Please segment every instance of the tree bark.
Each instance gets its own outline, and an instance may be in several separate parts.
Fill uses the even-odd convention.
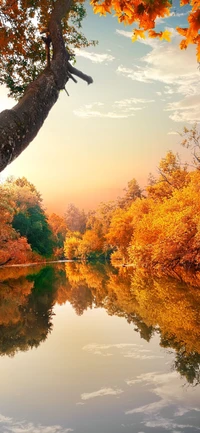
[[[29,85],[20,101],[10,110],[5,110],[0,113],[0,172],[10,163],[20,155],[22,151],[26,148],[35,137],[46,119],[50,110],[57,100],[61,89],[64,89],[69,77],[68,73],[78,76],[89,84],[93,82],[92,78],[73,67],[69,62],[69,55],[65,47],[62,33],[61,20],[70,10],[71,4],[71,0],[57,0],[54,7],[48,27],[53,47],[53,57],[50,66],[46,67],[36,80]]]

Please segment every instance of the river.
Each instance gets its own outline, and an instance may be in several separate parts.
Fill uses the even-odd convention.
[[[200,287],[179,280],[167,277],[155,278],[124,268],[113,268],[109,265],[89,265],[78,263],[62,263],[53,265],[26,267],[7,267],[0,269],[0,372],[1,379],[0,396],[0,433],[149,433],[154,432],[193,433],[200,431]]]

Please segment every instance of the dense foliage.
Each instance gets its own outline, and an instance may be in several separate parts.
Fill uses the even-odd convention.
[[[44,259],[60,258],[84,260],[106,260],[110,258],[113,263],[129,263],[136,268],[152,270],[157,272],[174,270],[178,267],[199,269],[200,263],[200,204],[199,200],[200,186],[200,151],[199,132],[195,126],[190,130],[184,129],[182,140],[183,145],[192,151],[191,164],[183,164],[178,156],[170,151],[160,161],[157,179],[150,176],[148,186],[142,191],[135,178],[129,181],[123,196],[112,202],[101,203],[97,209],[86,213],[78,208],[73,204],[68,204],[64,217],[54,214],[48,216],[43,207],[41,196],[34,186],[26,178],[10,179],[0,185],[0,264],[13,263],[22,263]]]
[[[66,237],[64,248],[66,258],[88,259],[111,256],[113,262],[119,260],[133,265],[137,268],[145,268],[158,271],[171,270],[178,266],[199,268],[200,259],[200,207],[199,196],[200,188],[199,143],[198,139],[193,143],[194,137],[198,137],[198,130],[194,128],[184,131],[183,144],[188,147],[192,147],[194,163],[193,167],[181,163],[179,156],[170,151],[160,162],[157,178],[150,178],[149,183],[143,193],[134,179],[128,183],[128,187],[124,196],[115,202],[104,205],[88,216],[87,228],[84,235],[77,231]]]
[[[47,0],[33,1],[3,0],[0,6],[0,23],[1,21],[0,36],[1,53],[0,64],[0,84],[6,84],[9,90],[11,95],[17,98],[22,94],[29,83],[36,79],[43,70],[46,65],[46,46],[44,34],[48,33],[48,23],[54,7],[52,1]],[[63,37],[67,47],[71,54],[73,54],[73,48],[86,47],[90,45],[95,45],[94,41],[88,41],[81,31],[82,21],[86,14],[86,12],[83,1],[76,1],[72,3],[70,10],[63,19],[62,26]]]
[[[66,224],[61,217],[54,214],[48,217],[44,210],[41,197],[34,185],[28,182],[26,178],[20,178],[15,180],[11,178],[0,186],[0,198],[1,208],[0,217],[1,221],[0,230],[0,265],[8,263],[25,263],[31,261],[41,260],[42,258],[59,257],[63,255],[62,247],[66,232]]]

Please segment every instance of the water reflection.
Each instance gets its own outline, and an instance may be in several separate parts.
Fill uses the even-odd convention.
[[[14,355],[18,350],[25,351],[29,348],[36,347],[45,340],[52,329],[53,306],[57,303],[61,305],[69,301],[78,316],[82,315],[85,310],[100,307],[105,309],[109,315],[115,315],[126,318],[129,323],[134,325],[134,329],[139,333],[141,338],[149,342],[155,333],[160,335],[160,346],[168,349],[172,348],[175,352],[174,369],[187,379],[189,384],[197,385],[200,381],[200,289],[171,278],[154,278],[138,273],[133,273],[130,268],[121,268],[115,269],[108,265],[88,265],[80,263],[67,263],[58,265],[42,267],[6,268],[0,270],[0,355]],[[128,357],[142,356],[140,352],[129,351]],[[94,351],[103,351],[103,347],[89,347]]]
[[[0,367],[1,377],[0,400],[0,433],[66,433],[72,431],[79,433],[147,433],[154,431],[159,433],[172,432],[193,433],[199,430],[200,414],[200,387],[182,385],[198,385],[200,381],[199,304],[200,296],[198,287],[186,284],[177,279],[169,278],[156,278],[132,272],[131,268],[113,268],[108,265],[99,264],[95,266],[78,263],[67,263],[46,266],[4,268],[0,269]]]

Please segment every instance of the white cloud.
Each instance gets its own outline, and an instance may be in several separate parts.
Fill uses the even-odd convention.
[[[105,105],[101,102],[97,102],[90,104],[84,105],[78,109],[74,110],[74,114],[79,117],[86,118],[94,117],[99,118],[111,118],[115,119],[122,118],[126,118],[135,116],[134,112],[139,111],[145,108],[144,104],[154,102],[154,100],[143,99],[137,98],[128,98],[122,100],[116,101],[109,107],[106,109]],[[101,111],[93,109],[97,107],[101,107]]]
[[[164,88],[164,92],[162,93],[166,94],[171,95],[175,93],[175,91],[172,87],[168,86],[165,86]]]
[[[157,412],[161,410],[162,408],[166,407],[166,402],[163,400],[159,400],[158,402],[154,402],[149,404],[150,405],[146,405],[136,408],[126,411],[125,414],[127,415],[135,413],[139,413],[152,414],[153,412]]]
[[[188,123],[193,124],[200,121],[200,108],[199,106],[198,110],[191,112],[191,110],[180,111],[176,111],[168,117],[172,120],[176,122]]]
[[[134,65],[134,68],[127,68],[122,65],[118,67],[117,72],[122,75],[133,80],[147,83],[160,82],[169,86],[165,91],[166,92],[171,94],[175,92],[187,96],[196,94],[197,90],[200,86],[199,82],[200,74],[197,67],[195,52],[195,48],[190,46],[184,52],[180,50],[178,44],[168,43],[168,45],[161,43],[154,48],[145,56],[141,60],[143,64],[142,66]]]
[[[143,98],[128,98],[130,99],[125,99],[117,101],[115,101],[115,105],[117,105],[119,107],[130,107],[130,105],[137,104],[142,104],[154,102],[156,101],[152,100],[151,100]]]
[[[151,46],[151,51],[141,58],[142,66],[134,65],[134,68],[127,68],[122,65],[118,67],[117,72],[134,80],[145,82],[153,82],[158,81],[170,86],[167,93],[174,91],[187,95],[196,93],[196,87],[198,84],[200,89],[199,79],[200,75],[197,66],[195,51],[195,46],[190,45],[187,50],[183,51],[180,50],[179,45],[181,38],[175,31],[176,30],[170,28],[168,29],[172,34],[172,39],[171,43],[161,41],[156,39],[146,38],[147,39],[138,38],[138,43],[147,44]],[[119,33],[124,35],[125,31],[116,31]]]
[[[166,373],[151,372],[139,376],[138,375],[136,379],[126,380],[126,382],[128,385],[132,385],[136,383],[143,383],[143,382],[147,384],[163,384],[168,383],[170,379],[172,380],[179,377],[177,372]]]
[[[196,109],[196,107],[199,107],[200,103],[200,94],[194,94],[196,95],[188,96],[187,96],[183,99],[177,102],[168,103],[166,110],[167,111],[181,110],[188,109]]]
[[[81,107],[80,109],[74,110],[74,114],[79,117],[86,118],[108,118],[116,119],[119,118],[125,118],[134,116],[134,114],[122,114],[115,112],[110,112],[104,113],[99,111],[89,110],[84,109],[87,107]]]
[[[196,59],[195,46],[190,45],[187,50],[180,50],[179,45],[181,38],[173,29],[169,29],[172,33],[172,42],[168,43],[157,40],[152,43],[150,38],[142,39],[138,38],[138,43],[148,44],[152,49],[143,57],[131,69],[121,64],[117,69],[117,73],[132,80],[145,83],[162,83],[164,86],[163,93],[170,96],[177,95],[182,97],[182,99],[167,105],[167,111],[173,111],[169,116],[175,122],[193,123],[200,121],[200,73]],[[128,37],[130,32],[118,31],[116,32],[122,35]]]
[[[90,109],[94,107],[95,106],[104,106],[104,103],[100,102],[96,102],[91,104],[87,104],[86,103],[85,108]]]
[[[174,422],[170,419],[167,419],[157,416],[155,420],[152,420],[144,422],[144,425],[147,427],[156,428],[160,427],[171,432],[172,432],[172,429],[182,429],[191,428],[194,430],[192,431],[200,430],[200,428],[190,424],[179,424]]]
[[[188,408],[182,407],[178,407],[174,415],[174,416],[179,417],[180,417],[189,412],[190,410]]]
[[[104,53],[99,54],[101,53],[88,52],[84,50],[76,48],[74,50],[76,56],[80,56],[92,61],[94,63],[98,63],[111,62],[116,58],[110,54]]]
[[[188,390],[187,398],[187,402],[185,405],[185,398],[182,387],[180,385],[180,380],[177,372],[162,373],[154,372],[150,372],[132,379],[126,380],[127,385],[131,386],[138,383],[145,385],[151,386],[150,391],[155,395],[156,399],[154,402],[141,406],[129,409],[124,413],[127,415],[138,413],[144,414],[144,419],[143,424],[148,427],[155,428],[161,427],[175,433],[175,429],[191,428],[195,431],[200,429],[191,425],[180,424],[171,419],[166,419],[161,416],[160,413],[164,408],[169,408],[174,412],[173,417],[180,417],[192,411],[200,411],[200,409],[193,406],[193,392]]]
[[[114,351],[112,350],[116,349],[120,350],[120,355],[121,355],[125,358],[130,358],[143,360],[152,359],[163,358],[163,356],[155,355],[151,350],[145,349],[144,349],[142,345],[131,344],[106,344],[108,345],[102,344],[98,344],[94,343],[83,347],[83,350],[87,351],[93,354],[93,355],[110,356],[114,356]],[[106,351],[109,349],[109,352]]]
[[[131,351],[133,352],[129,352],[125,354],[124,355],[125,358],[130,358],[143,360],[150,359],[154,359],[163,358],[163,356],[159,356],[154,354],[150,355],[140,354],[142,353],[135,352]]]
[[[169,15],[173,17],[175,16],[176,17],[180,17],[187,16],[189,13],[189,11],[181,13],[178,13],[174,11],[175,12],[173,12]]]
[[[1,414],[0,415],[0,423],[8,423],[12,422],[12,418],[6,417]]]
[[[106,388],[100,388],[102,389],[89,393],[85,393],[81,394],[81,399],[83,400],[87,400],[92,399],[97,397],[101,397],[110,395],[115,396],[120,395],[124,391],[120,389]]]
[[[145,39],[138,37],[137,42],[141,43],[148,46],[153,47],[157,46],[159,43],[160,42],[156,40],[158,39],[149,38],[148,35]],[[131,32],[123,30],[120,29],[119,31],[117,28],[116,33],[127,38],[132,38],[133,34],[133,32]]]
[[[28,422],[24,420],[20,421],[16,421],[12,418],[4,417],[4,416],[0,414],[0,428],[3,433],[67,433],[72,432],[75,430],[71,428],[66,428],[62,427],[59,425],[46,426],[39,424],[36,425],[30,422]]]
[[[187,96],[179,101],[168,103],[165,110],[168,111],[172,111],[172,113],[169,117],[176,122],[183,122],[194,123],[199,121],[200,119],[200,93],[199,93],[195,95]]]
[[[183,416],[186,413],[190,412],[191,410],[196,412],[200,412],[200,408],[197,408],[195,407],[191,409],[189,408],[183,407],[179,406],[181,407],[178,407],[174,415],[174,416],[179,417]]]
[[[134,68],[127,68],[122,65],[118,66],[116,73],[123,75],[125,77],[132,79],[132,80],[141,82],[146,83],[151,83],[154,81],[148,76],[150,72],[136,65],[135,64]]]
[[[115,348],[120,350],[129,349],[133,347],[138,347],[136,346],[138,345],[129,343],[109,344],[104,344],[92,343],[83,347],[83,350],[91,353],[95,355],[107,356],[111,356],[114,354],[106,351]]]
[[[116,33],[125,37],[130,38],[133,36],[133,32],[131,31],[132,32],[122,30],[118,30],[117,28]]]

